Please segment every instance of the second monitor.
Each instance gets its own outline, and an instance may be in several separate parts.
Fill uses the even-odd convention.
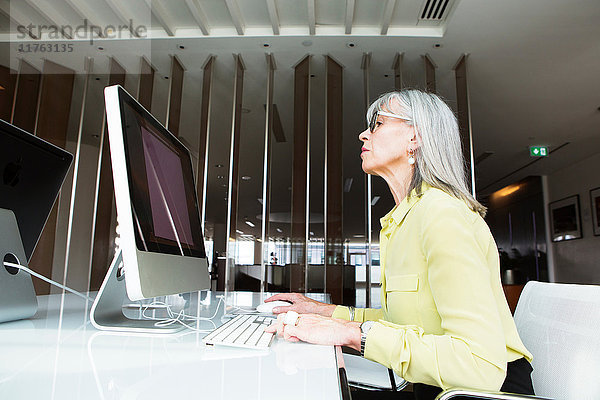
[[[135,300],[202,290],[211,288],[208,269],[190,154],[187,148],[120,86],[105,87],[105,100],[118,222],[120,230],[120,254],[116,256],[97,297],[115,297],[105,292],[122,290],[122,272],[124,272],[126,291],[130,300]],[[151,321],[139,321],[123,320],[116,313],[116,303],[108,304],[98,299],[92,308],[94,325],[101,329],[138,331],[152,328]]]

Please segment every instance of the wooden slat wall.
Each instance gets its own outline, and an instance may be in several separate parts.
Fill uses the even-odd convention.
[[[370,307],[371,303],[371,273],[372,257],[371,253],[372,235],[371,221],[372,217],[371,195],[372,189],[372,177],[368,174],[364,174],[364,187],[365,201],[364,206],[366,250],[365,275],[366,284],[365,297],[365,301],[366,307]],[[361,69],[363,70],[363,93],[364,109],[367,110],[370,105],[371,100],[370,93],[370,73],[371,53],[364,53],[361,65]]]
[[[35,128],[38,105],[38,101],[40,93],[41,77],[41,72],[25,61],[21,61],[19,76],[17,82],[15,103],[12,118],[12,123],[17,126],[31,133],[35,133]]]
[[[114,187],[106,122],[103,122],[103,141],[101,144],[101,155],[99,184],[95,225],[92,258],[92,264],[90,280],[90,290],[98,290],[102,284],[110,263],[114,255],[114,240],[115,234],[114,229],[115,225],[114,216]],[[126,75],[126,70],[113,58],[111,58],[110,67],[109,86],[118,84],[124,87]]]
[[[138,100],[143,107],[150,112],[151,109],[155,70],[153,66],[143,57],[141,59],[140,75],[138,91]]]
[[[393,68],[394,72],[394,74],[395,90],[399,90],[403,89],[404,86],[402,69],[403,63],[403,53],[397,53],[394,60],[392,68]]]
[[[274,113],[273,97],[274,89],[274,82],[275,60],[272,54],[267,54],[267,88],[266,103],[265,126],[265,159],[262,161],[266,162],[266,174],[263,178],[263,192],[264,196],[263,203],[262,234],[260,263],[261,261],[261,290],[268,290],[267,285],[267,277],[266,264],[270,263],[266,254],[268,238],[271,236],[269,227],[270,223],[271,197],[271,177],[273,129]]]
[[[171,79],[168,110],[167,129],[176,136],[179,136],[179,131],[181,110],[183,86],[185,68],[176,56],[172,56]]]
[[[39,110],[36,129],[37,136],[61,148],[66,148],[66,143],[75,72],[67,68],[46,60],[44,64],[44,72],[41,91],[39,99]],[[51,276],[53,263],[56,230],[58,211],[58,201],[51,212],[36,248],[29,263],[30,268],[46,276]],[[48,294],[50,290],[50,285],[40,280],[34,280],[34,286],[37,294]]]
[[[204,65],[202,93],[200,116],[200,122],[197,169],[196,184],[197,197],[199,202],[199,211],[202,218],[202,223],[204,226],[206,209],[205,196],[206,185],[205,176],[205,172],[207,172],[207,168],[209,137],[211,98],[213,79],[214,56],[210,56]]]
[[[435,72],[436,66],[427,55],[423,57],[425,66],[426,84],[426,88],[428,92],[435,93],[436,91],[436,79]]]
[[[234,290],[235,286],[235,274],[233,270],[235,265],[235,241],[237,225],[238,191],[239,169],[239,160],[241,125],[243,90],[243,81],[245,68],[240,54],[234,56],[235,60],[234,90],[233,101],[232,129],[230,147],[231,151],[230,156],[229,188],[228,217],[227,246],[226,283],[226,287],[230,290]]]
[[[327,91],[326,96],[326,153],[325,166],[326,208],[325,217],[326,221],[325,232],[325,255],[326,291],[331,294],[331,299],[334,304],[343,304],[343,298],[343,220],[343,161],[342,157],[343,123],[343,67],[332,58],[328,56],[326,59],[327,79],[326,87]]]
[[[12,70],[8,67],[0,66],[0,119],[10,122],[12,113],[17,77],[18,76],[16,71]]]
[[[306,216],[307,180],[309,133],[309,116],[310,54],[295,65],[294,80],[294,117],[293,134],[294,138],[293,149],[292,192],[291,219],[292,223],[291,232],[291,241],[292,259],[298,262],[290,266],[290,291],[295,292],[304,292],[306,288],[306,259],[307,255],[306,246]]]
[[[457,116],[463,153],[467,168],[467,181],[470,189],[472,190],[472,183],[471,174],[473,166],[471,162],[472,158],[471,149],[471,136],[470,115],[468,95],[466,57],[462,56],[456,66],[455,71],[457,98]]]

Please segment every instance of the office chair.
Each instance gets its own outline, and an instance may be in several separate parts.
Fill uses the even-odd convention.
[[[519,334],[526,347],[533,355],[533,368],[532,379],[536,397],[504,393],[491,393],[464,389],[450,389],[441,393],[435,400],[464,399],[497,399],[501,400],[549,398],[556,399],[600,399],[600,286],[567,284],[545,283],[530,281],[526,285],[519,299],[514,317]]]

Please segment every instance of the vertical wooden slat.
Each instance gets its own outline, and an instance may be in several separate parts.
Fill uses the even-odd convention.
[[[471,122],[470,102],[467,75],[467,54],[461,56],[454,68],[456,81],[457,99],[457,114],[461,139],[463,154],[467,165],[468,181],[473,197],[476,193],[475,186],[474,156],[473,151],[473,140]]]
[[[343,67],[331,57],[327,55],[326,60],[327,79],[326,84],[326,101],[325,186],[325,259],[326,291],[331,294],[332,302],[336,304],[343,304],[343,226],[342,222],[343,212],[343,165],[342,161],[343,117]]]
[[[31,133],[35,131],[36,118],[38,110],[38,101],[40,93],[41,81],[41,73],[34,67],[21,59],[19,75],[16,86],[16,92],[11,119],[11,123]]]
[[[365,225],[366,255],[365,265],[366,273],[366,288],[365,299],[366,307],[370,307],[371,301],[371,274],[372,256],[371,252],[372,238],[372,208],[371,204],[372,182],[372,178],[370,174],[365,174],[364,182],[365,184]],[[364,103],[365,105],[364,109],[367,110],[370,104],[370,65],[371,57],[370,53],[364,53],[361,68],[363,71]]]
[[[403,61],[403,53],[396,53],[395,59],[394,59],[393,63],[392,68],[394,71],[394,76],[395,90],[400,91],[398,90],[402,90],[404,86],[402,69]]]
[[[200,123],[197,171],[196,184],[197,196],[199,203],[202,227],[204,227],[206,211],[206,203],[207,195],[206,191],[207,185],[208,161],[208,152],[210,136],[209,137],[211,102],[211,97],[213,81],[213,71],[215,56],[210,55],[203,67],[203,79],[202,94],[200,116]]]
[[[95,221],[95,227],[92,240],[93,246],[90,286],[90,290],[96,290],[100,287],[108,269],[110,262],[114,256],[114,242],[115,234],[114,229],[115,225],[114,214],[114,186],[107,132],[106,121],[103,121],[103,132],[100,146],[99,175]],[[109,86],[117,84],[123,86],[125,82],[126,70],[113,58],[111,58],[110,67]]]
[[[311,56],[307,55],[295,66],[294,79],[294,121],[293,168],[292,172],[291,237],[292,265],[290,265],[290,291],[295,292],[306,292],[307,252],[307,240],[306,236],[307,226],[307,203],[308,183],[307,174],[309,166],[309,88],[310,62]]]
[[[267,84],[266,103],[265,126],[264,138],[265,146],[263,161],[263,177],[262,210],[262,224],[261,228],[262,232],[260,263],[261,261],[261,291],[267,291],[267,285],[266,264],[269,260],[266,256],[267,246],[267,240],[270,235],[269,228],[269,220],[271,200],[271,173],[272,145],[273,115],[273,98],[274,72],[276,68],[274,58],[272,54],[267,54],[266,58],[267,62]]]
[[[145,57],[142,57],[141,60],[140,72],[140,76],[138,90],[138,100],[140,103],[146,110],[151,111],[152,98],[154,81],[155,70],[153,66],[149,63]]]
[[[425,54],[423,57],[425,69],[426,82],[426,89],[428,92],[435,93],[436,91],[436,80],[435,71],[437,67],[429,55]]]
[[[229,290],[234,290],[235,286],[235,275],[233,269],[235,265],[235,240],[237,225],[238,181],[239,175],[239,157],[241,122],[241,116],[244,72],[245,68],[241,55],[234,55],[235,67],[233,94],[233,102],[232,121],[230,151],[229,175],[228,205],[226,239],[227,237],[226,280],[225,286]]]
[[[183,84],[185,68],[177,56],[172,56],[171,75],[170,88],[167,117],[167,129],[178,137],[179,135],[179,130],[182,100]]]
[[[8,67],[4,66],[0,66],[0,119],[6,121],[10,121],[11,119],[17,79],[18,75],[16,71],[12,70]]]
[[[44,64],[44,71],[42,87],[38,102],[39,106],[37,125],[34,129],[39,137],[61,148],[66,148],[67,133],[73,88],[75,75],[73,70],[67,68],[46,60]],[[53,207],[29,264],[32,269],[46,276],[51,276],[52,272],[58,211],[58,201]],[[34,285],[37,294],[49,294],[50,285],[39,280],[34,280]]]

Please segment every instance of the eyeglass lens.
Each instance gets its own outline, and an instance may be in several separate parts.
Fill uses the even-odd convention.
[[[371,133],[373,133],[375,129],[378,116],[378,111],[374,112],[369,123],[369,129]]]

